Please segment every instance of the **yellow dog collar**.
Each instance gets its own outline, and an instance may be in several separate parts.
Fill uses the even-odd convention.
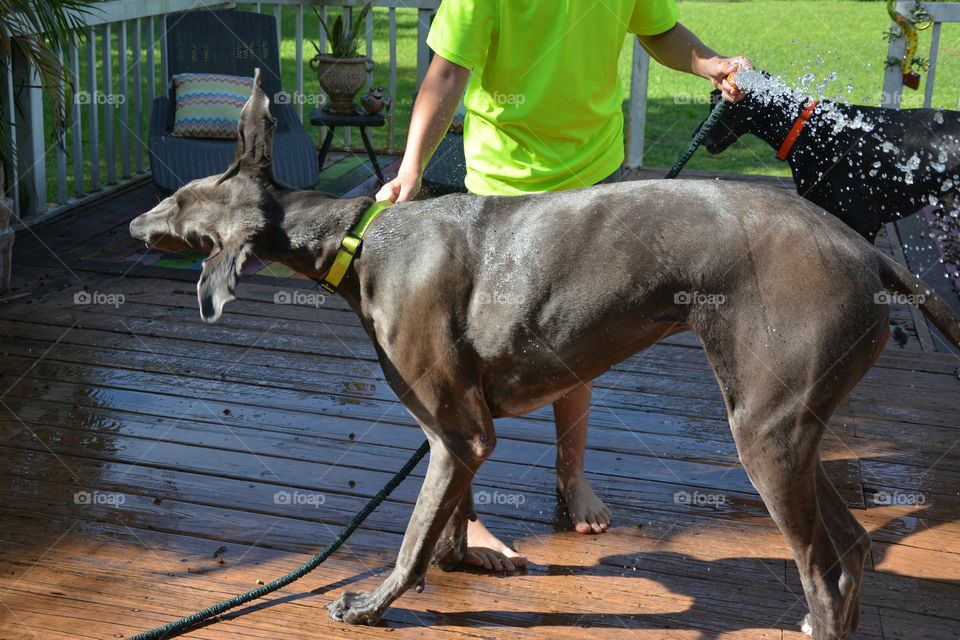
[[[322,295],[327,296],[335,293],[361,246],[363,235],[376,216],[393,203],[388,200],[375,202],[365,211],[358,222],[347,234],[343,240],[332,265],[325,278],[319,282],[317,291]]]

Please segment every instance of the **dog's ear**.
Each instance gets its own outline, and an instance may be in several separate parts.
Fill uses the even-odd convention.
[[[242,268],[252,249],[249,243],[238,241],[229,241],[217,245],[202,264],[202,272],[197,287],[201,316],[204,322],[213,324],[220,316],[224,305],[235,299],[234,291]]]
[[[272,165],[272,144],[277,121],[270,113],[270,101],[260,86],[260,69],[256,67],[252,92],[241,111],[238,127],[238,139],[232,163],[220,178],[218,184],[242,171],[254,174],[263,174],[272,181],[274,180]]]
[[[715,89],[711,91],[710,98],[710,109],[712,110],[719,102],[722,98],[722,93],[719,89]]]

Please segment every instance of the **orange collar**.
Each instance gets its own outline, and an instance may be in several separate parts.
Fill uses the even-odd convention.
[[[794,144],[816,108],[818,101],[814,101],[803,108],[803,111],[797,119],[792,128],[786,137],[776,157],[781,161],[785,161]]]

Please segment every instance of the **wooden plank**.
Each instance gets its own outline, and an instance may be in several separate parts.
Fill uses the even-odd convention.
[[[247,344],[269,327],[276,339],[275,346],[296,351],[316,352],[324,346],[313,338],[305,339],[297,336],[315,336],[316,329],[308,324],[287,333],[287,329],[295,325],[281,319],[268,321],[227,314],[225,322],[213,327],[205,327],[198,333],[195,311],[190,308],[172,315],[161,308],[148,313],[150,320],[145,320],[133,301],[137,298],[130,293],[125,304],[101,319],[91,318],[83,322],[102,323],[94,326],[116,326],[116,316],[129,317],[126,329],[145,335],[155,335],[159,329],[152,320],[164,320],[170,329],[181,328],[176,335],[185,339],[232,344]],[[856,407],[863,415],[931,425],[956,426],[952,404],[936,392],[929,393],[918,388],[900,398],[889,395],[891,380],[869,377],[851,396],[852,400],[865,399]],[[670,394],[689,398],[691,387],[702,389],[694,395],[698,398],[690,406],[695,415],[726,419],[725,410],[719,400],[714,382],[709,376],[700,383],[692,381],[680,386],[671,383],[667,374],[643,379],[641,390],[634,385],[611,391],[610,398],[619,406],[634,406],[639,402],[644,405],[666,408],[663,397]],[[371,360],[375,358],[372,346],[359,327],[352,334],[324,324],[324,331],[332,330],[337,339],[333,352],[343,357],[361,357]],[[75,307],[70,294],[62,296],[74,315],[68,315],[57,321],[67,325],[79,317],[98,313],[96,308]],[[184,264],[196,261],[198,256],[184,258]],[[318,316],[326,314],[327,309],[318,309]],[[640,357],[640,363],[650,356],[650,352]],[[639,396],[630,395],[633,390],[642,391]],[[910,402],[919,397],[925,402],[919,403]],[[908,376],[904,375],[905,384],[911,384]],[[871,391],[871,380],[877,380]],[[696,356],[703,360],[702,352]],[[949,394],[949,386],[943,389]]]
[[[910,315],[913,326],[915,329],[923,351],[934,351],[935,349],[926,318],[916,307],[909,305]],[[909,269],[896,226],[892,223],[884,224],[895,259],[902,266]]]

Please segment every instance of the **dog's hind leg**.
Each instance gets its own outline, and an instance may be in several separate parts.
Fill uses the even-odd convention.
[[[857,330],[853,331],[825,320],[832,334],[818,334],[816,325],[807,324],[809,342],[783,337],[784,342],[773,359],[764,344],[724,343],[708,334],[702,338],[727,401],[730,423],[743,467],[793,551],[810,611],[803,628],[816,640],[835,640],[850,637],[859,623],[858,598],[863,569],[869,550],[869,539],[823,471],[817,448],[834,410],[872,364],[887,336],[886,317],[875,317],[870,330],[862,330],[862,318],[849,320]],[[808,344],[825,345],[819,350],[808,349]],[[749,335],[745,330],[735,335]]]
[[[817,448],[823,428],[820,420],[807,409],[801,401],[765,420],[747,413],[731,421],[740,458],[749,477],[790,546],[797,564],[810,612],[806,622],[814,640],[833,640],[846,637],[853,621],[851,608],[857,608],[856,597],[860,575],[850,571],[841,556],[847,551],[835,543],[836,533],[849,525],[844,521],[837,521],[837,506],[830,495],[821,490],[820,463]]]
[[[825,472],[822,463],[817,464],[817,497],[824,513],[829,533],[835,547],[840,555],[849,574],[855,578],[856,591],[848,601],[849,610],[842,613],[851,631],[859,627],[859,592],[864,565],[871,549],[870,536],[852,514],[843,498],[841,497]]]

